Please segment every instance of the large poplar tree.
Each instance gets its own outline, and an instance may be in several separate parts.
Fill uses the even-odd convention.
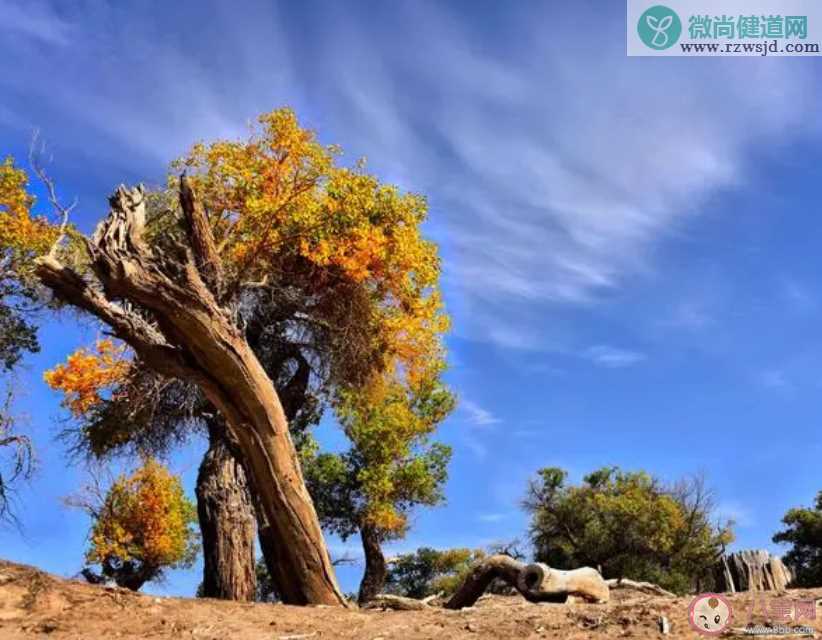
[[[189,173],[179,181],[179,208],[175,219],[180,233],[151,234],[147,226],[145,189],[119,187],[110,199],[110,212],[90,238],[82,238],[85,258],[72,264],[62,253],[51,251],[37,260],[36,275],[58,300],[92,314],[132,349],[141,365],[165,377],[194,385],[222,416],[244,466],[263,517],[278,541],[276,579],[285,602],[343,604],[310,497],[307,492],[280,396],[247,339],[239,312],[247,292],[259,288],[293,310],[290,335],[309,337],[332,379],[355,387],[390,369],[412,384],[428,366],[447,324],[438,292],[439,265],[434,245],[421,237],[420,226],[426,215],[425,200],[383,184],[360,169],[338,166],[336,148],[321,146],[312,133],[300,127],[291,111],[281,110],[260,117],[260,125],[247,141],[197,145],[178,166]]]

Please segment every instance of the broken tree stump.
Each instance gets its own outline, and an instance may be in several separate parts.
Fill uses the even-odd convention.
[[[567,571],[553,569],[544,564],[538,563],[527,565],[505,555],[495,555],[478,562],[471,570],[463,583],[444,606],[450,609],[459,609],[474,605],[494,579],[500,579],[512,586],[525,598],[531,602],[565,602],[568,596],[575,596],[590,602],[607,602],[609,598],[609,587],[597,570],[588,567]]]
[[[716,565],[714,570],[717,590],[733,593],[743,591],[784,591],[793,578],[790,569],[784,565],[780,558],[772,555],[764,550],[744,550],[723,556]]]

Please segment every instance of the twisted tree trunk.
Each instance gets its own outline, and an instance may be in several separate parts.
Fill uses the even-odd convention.
[[[579,597],[586,601],[600,603],[609,601],[609,587],[597,570],[587,567],[566,571],[554,569],[540,563],[526,565],[506,555],[494,555],[479,561],[472,569],[462,584],[444,606],[450,609],[459,609],[473,605],[482,595],[494,579],[501,579],[513,587],[530,602],[565,602],[569,596]]]
[[[234,456],[223,425],[212,418],[209,422],[209,448],[200,466],[196,484],[197,506],[202,539],[204,560],[203,575],[203,596],[214,598],[241,601],[254,601],[256,590],[255,555],[254,551],[255,517],[245,473],[242,466]]]
[[[360,528],[361,539],[365,558],[365,570],[360,585],[358,597],[358,601],[361,606],[375,597],[381,592],[387,578],[387,564],[381,548],[381,538],[377,529],[367,524]]]
[[[96,282],[90,282],[49,255],[38,259],[37,276],[59,298],[96,316],[110,327],[114,334],[131,346],[142,361],[160,373],[195,383],[226,420],[268,523],[282,542],[276,578],[286,603],[344,605],[346,601],[337,584],[314,507],[306,488],[281,403],[272,383],[229,312],[216,299],[219,258],[214,252],[208,224],[202,223],[206,214],[183,179],[180,200],[188,225],[189,243],[172,256],[153,251],[142,239],[145,223],[145,196],[142,187],[128,190],[121,186],[110,199],[111,211],[86,244]],[[132,306],[144,311],[146,315],[134,312]]]
[[[254,498],[253,502],[256,516],[258,537],[262,556],[267,569],[273,590],[277,598],[282,599],[282,587],[280,583],[282,545],[288,543],[278,537],[277,530],[270,525],[260,502],[253,493]],[[305,403],[310,374],[310,368],[307,361],[296,351],[291,357],[297,359],[297,368],[292,378],[283,388],[278,391],[287,421],[292,424]],[[256,345],[252,339],[252,346]]]

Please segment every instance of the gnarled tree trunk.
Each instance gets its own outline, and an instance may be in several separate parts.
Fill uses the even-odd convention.
[[[377,529],[367,524],[361,527],[360,531],[365,559],[365,570],[360,585],[358,597],[358,601],[361,606],[371,600],[381,592],[387,578],[387,564],[381,548],[381,538]]]
[[[280,578],[281,548],[285,542],[278,537],[277,530],[270,525],[260,502],[253,492],[257,526],[258,538],[262,555],[274,592],[278,598],[282,599],[282,588],[279,582]],[[278,391],[287,421],[292,424],[305,402],[311,368],[303,357],[297,357],[297,368],[292,378],[284,387]]]
[[[214,278],[219,277],[219,260],[204,212],[183,178],[180,199],[187,223],[189,243],[173,256],[153,251],[142,239],[145,223],[145,195],[142,187],[129,190],[121,186],[110,199],[111,210],[87,243],[91,268],[98,282],[90,282],[49,255],[39,259],[36,272],[41,281],[63,300],[95,315],[134,349],[140,360],[160,373],[194,383],[225,418],[268,523],[282,542],[276,578],[285,603],[344,605],[346,601],[337,584],[314,507],[305,485],[282,405],[272,383],[229,312],[216,300]],[[131,309],[132,305],[145,311],[153,323]]]
[[[494,579],[500,579],[516,588],[519,593],[530,602],[565,602],[569,596],[574,596],[590,602],[608,602],[610,593],[608,585],[597,570],[587,567],[566,571],[550,568],[546,565],[538,563],[527,565],[505,555],[494,555],[479,561],[472,569],[462,584],[444,606],[450,609],[459,609],[473,605],[482,595]]]
[[[203,596],[214,598],[241,601],[254,601],[256,589],[254,542],[255,534],[255,517],[245,473],[240,463],[234,456],[225,432],[225,427],[217,418],[209,419],[209,448],[200,466],[196,486],[198,516],[202,537],[204,562],[203,573]]]

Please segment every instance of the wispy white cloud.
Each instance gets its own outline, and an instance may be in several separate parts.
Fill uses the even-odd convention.
[[[489,429],[503,421],[489,410],[470,400],[461,397],[458,407],[460,412],[469,428],[462,432],[462,442],[471,453],[479,460],[484,460],[488,454],[488,447],[485,442],[485,438]]]
[[[503,513],[485,513],[477,516],[477,520],[484,523],[496,523],[504,521],[506,519],[507,515]]]
[[[715,515],[722,520],[731,520],[739,527],[750,527],[755,525],[756,521],[751,509],[736,501],[724,501],[717,505],[715,509]]]
[[[582,352],[582,356],[597,365],[608,368],[620,368],[632,366],[646,360],[646,355],[640,352],[628,350],[606,345],[596,345],[588,348]]]
[[[461,399],[459,405],[460,408],[467,417],[468,423],[474,426],[481,427],[487,427],[493,425],[498,424],[502,421],[490,411],[472,401],[465,399]]]
[[[691,330],[700,330],[713,324],[716,320],[707,309],[703,303],[693,300],[683,300],[678,303],[675,308],[670,322],[670,326]]]
[[[488,447],[480,440],[476,434],[466,434],[462,439],[462,443],[468,451],[470,451],[474,457],[481,461],[486,459],[488,454]]]
[[[787,390],[793,387],[785,372],[780,369],[766,369],[756,374],[756,380],[764,388],[776,390]]]
[[[735,60],[626,59],[623,16],[575,5],[572,13],[546,2],[508,13],[504,26],[513,37],[497,37],[493,53],[484,44],[483,25],[441,3],[404,3],[374,20],[359,10],[328,7],[295,29],[289,13],[265,2],[236,13],[220,3],[204,4],[184,20],[166,15],[167,37],[159,38],[151,11],[105,5],[71,20],[71,48],[66,55],[63,21],[45,4],[27,14],[29,5],[15,2],[5,29],[44,36],[48,41],[25,51],[25,64],[9,64],[0,78],[4,123],[48,125],[45,136],[97,163],[102,158],[135,171],[151,166],[158,169],[196,139],[240,135],[253,114],[283,103],[295,105],[309,125],[317,126],[326,141],[342,143],[353,157],[366,154],[382,177],[429,196],[433,214],[430,229],[442,246],[455,325],[460,334],[520,349],[570,348],[574,340],[551,333],[555,307],[590,303],[654,268],[653,249],[681,232],[715,194],[744,183],[751,154],[816,131],[812,115],[819,102],[812,67],[793,60],[762,60],[741,75]],[[569,52],[568,39],[582,20],[598,43],[597,50]],[[682,320],[695,326],[707,320],[698,310],[683,309]],[[546,39],[542,25],[551,23],[558,35]]]
[[[50,45],[64,46],[70,42],[70,25],[56,14],[49,5],[35,0],[28,0],[24,2],[18,2],[14,0],[0,0],[0,33],[5,32],[6,36],[23,36]]]
[[[811,289],[792,277],[785,277],[780,280],[780,288],[782,296],[792,309],[799,312],[807,312],[815,310],[818,306],[817,299]]]

